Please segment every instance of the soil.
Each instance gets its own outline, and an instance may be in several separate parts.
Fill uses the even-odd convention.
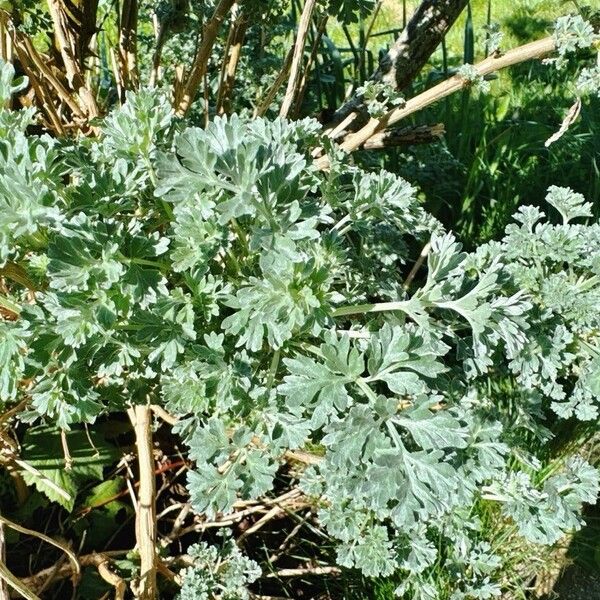
[[[593,573],[574,565],[567,569],[556,585],[554,589],[553,595],[549,596],[547,600],[600,600],[600,572]]]

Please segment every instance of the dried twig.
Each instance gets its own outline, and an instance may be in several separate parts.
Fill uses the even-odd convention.
[[[235,524],[252,515],[262,514],[270,516],[256,530],[260,529],[267,521],[283,516],[289,512],[304,509],[312,506],[312,502],[304,496],[299,489],[295,488],[273,499],[264,498],[261,502],[255,501],[239,501],[235,503],[233,513],[220,516],[214,521],[199,521],[187,527],[175,529],[169,534],[162,537],[163,543],[169,543],[192,532],[203,532],[209,529],[228,527]]]
[[[305,2],[302,13],[300,17],[294,48],[289,78],[285,95],[279,113],[280,117],[287,117],[292,107],[298,91],[300,82],[301,68],[304,49],[313,11],[317,0],[305,0]]]
[[[0,522],[9,527],[21,533],[35,537],[45,542],[58,548],[65,553],[70,562],[71,570],[75,576],[79,576],[81,571],[80,563],[74,553],[64,544],[42,533],[22,526],[0,515]],[[13,582],[9,581],[7,582],[14,588]],[[27,588],[26,584],[22,582],[25,587]]]
[[[340,146],[343,151],[350,152],[362,146],[373,136],[393,124],[419,111],[442,98],[468,86],[470,82],[457,74],[407,101],[405,105],[391,110],[379,119],[371,118],[364,127],[354,134],[347,136],[344,142]],[[538,58],[551,52],[555,46],[554,37],[548,37],[513,49],[500,56],[492,55],[474,66],[482,77],[504,68],[529,60]],[[317,160],[317,165],[323,169],[327,169],[330,161],[326,155]]]
[[[158,24],[158,20],[155,12],[154,16],[154,20],[156,33],[155,38],[155,46],[152,59],[152,68],[149,83],[150,87],[154,87],[159,79],[162,53],[167,37],[168,26],[166,20],[164,20]]]
[[[74,21],[68,8],[63,0],[48,0],[48,7],[54,26],[54,33],[64,66],[67,80],[71,88],[79,98],[88,119],[98,116],[99,112],[94,95],[86,86],[83,70],[85,56],[91,37],[89,23],[95,23],[97,6],[97,1],[84,3],[86,10],[81,16],[85,18],[87,27],[83,27],[84,23]]]
[[[155,500],[156,486],[154,468],[151,409],[149,405],[136,405],[127,411],[135,431],[139,470],[139,482],[138,501],[136,519],[136,534],[137,546],[140,557],[140,576],[135,596],[141,600],[153,600],[157,595],[156,578],[156,513]]]
[[[272,565],[277,561],[290,546],[291,542],[295,536],[299,533],[300,529],[304,526],[307,520],[306,518],[301,518],[291,531],[285,538],[276,551],[268,558],[268,563]]]
[[[267,578],[279,578],[302,577],[309,575],[322,575],[339,576],[342,572],[340,568],[332,566],[326,566],[322,567],[312,567],[289,569],[283,569],[266,575]]]
[[[270,510],[251,526],[247,529],[238,537],[237,542],[239,543],[249,536],[256,532],[269,522],[278,516],[286,513],[282,508],[278,506],[273,506]]]
[[[151,405],[151,409],[155,414],[157,416],[170,425],[175,425],[179,420],[178,418],[172,415],[159,405]]]
[[[179,100],[176,106],[176,111],[178,115],[182,116],[187,113],[195,97],[197,91],[205,75],[209,58],[220,27],[233,5],[235,0],[220,0],[215,9],[213,14],[204,26],[201,41],[196,53],[193,65],[184,86]]]
[[[102,579],[115,588],[115,600],[124,600],[127,588],[126,582],[110,568],[110,560],[108,556],[104,554],[93,554],[90,563],[97,567],[98,572]]]
[[[72,470],[73,463],[73,459],[70,453],[65,429],[61,429],[60,434],[60,438],[63,451],[64,458],[65,464],[65,470],[68,471]]]
[[[263,98],[257,105],[254,111],[253,117],[256,118],[264,115],[273,101],[283,83],[288,75],[291,65],[294,53],[294,48],[292,47],[288,52],[284,61],[282,67],[275,80]]]
[[[431,243],[429,240],[425,245],[403,284],[403,289],[408,289],[417,273],[430,252],[431,247]]]
[[[317,26],[310,54],[307,62],[304,68],[303,72],[294,103],[294,116],[298,115],[304,99],[308,85],[311,70],[317,56],[323,34],[325,33],[326,27],[328,20],[328,15],[321,16],[321,18]]]
[[[17,31],[16,28],[12,28],[13,43],[18,52],[19,58],[21,62],[31,61],[35,66],[41,75],[43,75],[49,83],[54,89],[58,97],[62,101],[67,105],[75,117],[81,119],[85,119],[85,114],[78,103],[67,89],[54,73],[51,68],[34,47],[29,37]]]
[[[21,584],[31,590],[41,590],[50,577],[57,579],[62,579],[72,577],[74,572],[73,565],[69,562],[51,566],[40,571],[31,576],[19,579]],[[122,585],[117,580],[117,575],[110,570],[110,563],[111,557],[118,557],[126,554],[129,550],[119,550],[115,551],[107,551],[100,554],[94,553],[83,555],[78,557],[78,562],[81,567],[98,566],[103,563],[105,566],[100,574],[106,581],[117,588],[121,589]],[[119,595],[115,598],[119,600]]]
[[[8,29],[8,14],[4,10],[0,10],[0,59],[6,62],[12,62],[12,51],[11,38]]]
[[[137,70],[137,32],[138,4],[137,0],[123,0],[123,2],[119,25],[119,44],[118,53],[119,79],[121,83],[121,101],[124,101],[124,94],[126,89],[134,89],[138,87],[139,76]]]
[[[217,96],[217,103],[216,112],[220,115],[229,112],[229,105],[235,82],[235,77],[248,24],[247,16],[242,12],[232,23],[226,46],[227,50],[224,57]]]
[[[0,523],[0,563],[5,566],[6,558],[5,530],[3,523]],[[0,577],[0,600],[7,600],[9,596],[8,597],[8,592],[7,581],[3,578]]]
[[[0,560],[0,580],[3,586],[7,583],[14,591],[18,592],[19,596],[28,600],[40,600],[38,596],[33,593],[29,588],[14,575],[13,575],[4,562]],[[8,593],[3,591],[1,596],[2,600],[8,600],[9,596]]]
[[[381,132],[370,137],[361,148],[367,150],[376,150],[399,146],[408,146],[418,144],[430,143],[441,139],[445,132],[445,127],[442,123],[429,126],[425,125],[417,126],[410,126],[403,128],[392,129]]]
[[[581,110],[581,98],[578,97],[574,103],[567,112],[563,120],[559,129],[549,138],[545,141],[545,147],[548,147],[552,144],[560,139],[569,128],[577,119]]]

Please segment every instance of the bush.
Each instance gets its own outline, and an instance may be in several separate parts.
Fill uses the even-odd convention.
[[[469,255],[420,205],[411,184],[387,172],[367,173],[334,153],[330,170],[321,172],[310,158],[311,147],[325,142],[315,121],[216,119],[204,129],[185,127],[160,95],[143,90],[107,118],[99,138],[68,141],[25,134],[30,114],[0,112],[0,258],[8,289],[2,297],[0,394],[3,403],[28,400],[21,421],[54,423],[64,431],[137,405],[160,405],[178,420],[174,428],[195,463],[187,482],[193,509],[209,518],[229,514],[239,500],[250,501],[296,481],[317,509],[320,524],[337,543],[337,562],[342,567],[359,569],[368,577],[396,575],[398,594],[421,598],[491,598],[501,593],[503,555],[491,546],[482,525],[482,507],[496,505],[528,541],[549,545],[581,524],[582,503],[596,501],[599,473],[581,457],[565,452],[548,470],[548,455],[522,442],[530,436],[549,441],[556,419],[596,419],[600,391],[600,223],[589,223],[590,205],[568,188],[550,188],[546,200],[563,219],[558,225],[531,206],[520,209],[501,242],[484,245]],[[193,581],[211,582],[200,564],[184,573],[184,596],[191,597]],[[412,255],[422,245],[429,247],[426,278],[422,281]],[[440,568],[450,575],[445,591],[437,589],[431,573]],[[405,282],[397,274],[414,268]],[[201,546],[202,561],[213,551]],[[501,383],[504,394],[490,393]]]

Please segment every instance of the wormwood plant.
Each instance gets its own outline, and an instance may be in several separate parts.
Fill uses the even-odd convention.
[[[579,455],[568,455],[550,471],[520,443],[524,431],[548,440],[556,419],[596,420],[600,393],[600,224],[589,222],[590,208],[581,196],[563,187],[548,190],[549,220],[536,208],[521,208],[504,239],[469,254],[420,205],[411,184],[387,172],[368,173],[350,164],[327,144],[316,121],[217,118],[204,129],[184,126],[161,95],[141,90],[102,123],[100,137],[71,142],[24,134],[32,113],[0,111],[0,269],[7,284],[0,295],[0,396],[3,403],[24,402],[23,422],[49,422],[65,430],[108,414],[158,404],[179,420],[173,429],[187,446],[194,465],[187,482],[193,509],[210,519],[231,512],[235,502],[270,495],[290,456],[311,457],[296,476],[301,490],[317,508],[320,526],[337,544],[337,565],[361,570],[366,576],[397,576],[397,595],[409,598],[492,598],[502,590],[502,558],[482,530],[476,507],[494,503],[530,542],[550,544],[580,525],[582,503],[596,501],[599,473]],[[228,544],[221,554],[202,544],[188,552],[195,565],[182,572],[181,599],[221,593],[228,598],[246,597],[245,586],[258,576],[255,565]],[[431,241],[425,277],[397,278],[412,267],[414,248]],[[310,149],[323,143],[330,152],[330,169],[322,172],[310,158]],[[511,411],[488,388],[501,379],[513,389]],[[449,577],[443,590],[431,573],[440,567]],[[1,82],[11,80],[11,67],[4,64]],[[3,105],[12,89],[3,85]]]

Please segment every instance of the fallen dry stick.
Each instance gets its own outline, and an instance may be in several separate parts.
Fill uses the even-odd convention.
[[[371,138],[388,127],[400,121],[451,94],[470,85],[470,81],[459,75],[455,75],[407,101],[403,106],[391,110],[379,119],[373,117],[357,132],[346,137],[340,148],[346,152],[351,152],[362,146]],[[493,55],[478,63],[475,68],[482,77],[507,67],[546,55],[553,51],[555,47],[554,37],[547,37],[511,50],[499,56]],[[323,156],[316,161],[317,166],[322,169],[328,169],[330,162],[328,156]]]

